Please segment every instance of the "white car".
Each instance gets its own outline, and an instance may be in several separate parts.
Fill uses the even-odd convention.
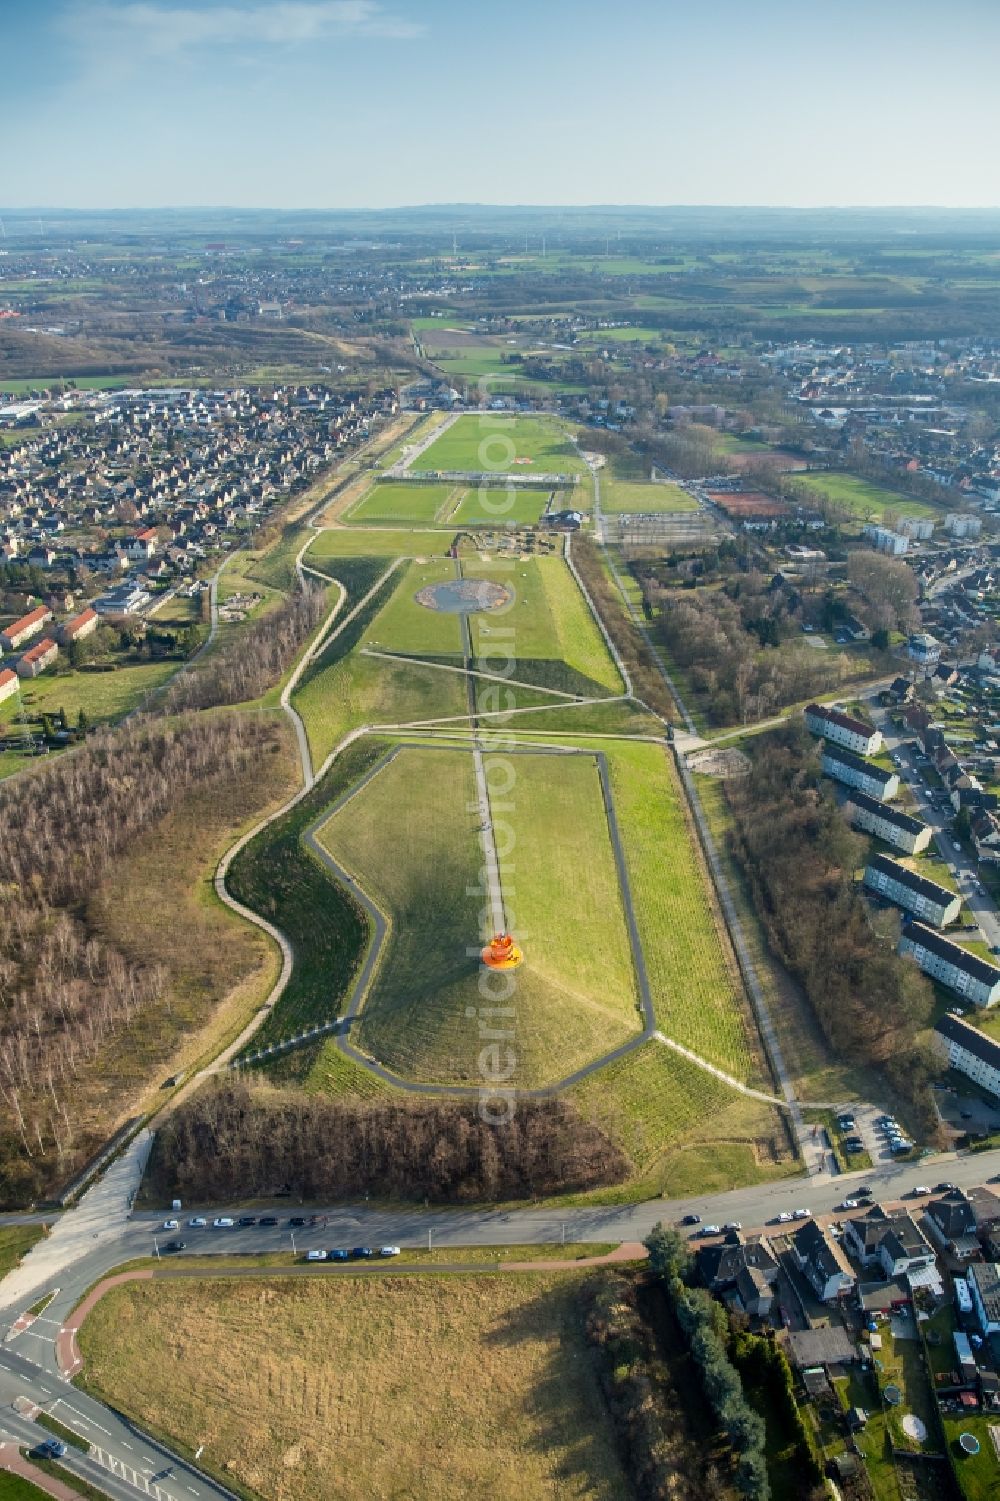
[[[798,1208],[793,1213],[793,1218],[796,1220],[802,1220],[811,1217],[811,1210],[807,1208]]]
[[[704,1236],[714,1236],[721,1233],[719,1225],[707,1224],[703,1226],[701,1233]]]
[[[778,1214],[777,1219],[778,1223],[784,1223],[791,1222],[793,1218],[792,1213],[786,1211]]]
[[[859,1201],[852,1198],[846,1198],[843,1202],[843,1208],[852,1210],[859,1207]]]
[[[179,1222],[175,1219],[170,1218],[164,1221],[161,1228],[166,1231],[173,1231],[179,1229]]]
[[[190,1218],[188,1222],[190,1228],[207,1228],[207,1220],[202,1216]]]
[[[229,1217],[218,1217],[213,1220],[213,1228],[218,1229],[233,1228],[235,1223],[233,1218]]]
[[[392,1257],[400,1256],[400,1250],[399,1246],[387,1245],[379,1248],[379,1256],[387,1258]]]
[[[306,1257],[307,1261],[314,1262],[325,1261],[327,1258],[327,1252],[323,1249],[312,1249],[307,1252]]]
[[[929,1195],[934,1191],[929,1185],[918,1185],[913,1188],[912,1192],[913,1196],[924,1196]]]

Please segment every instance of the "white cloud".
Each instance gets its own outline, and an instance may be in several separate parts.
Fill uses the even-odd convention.
[[[126,57],[135,63],[156,58],[171,62],[216,49],[237,50],[270,47],[290,48],[352,37],[376,37],[403,40],[419,35],[424,27],[386,11],[376,0],[270,0],[249,4],[232,3],[171,6],[138,0],[114,3],[110,0],[82,0],[63,15],[63,30],[89,53],[113,52],[120,64]]]

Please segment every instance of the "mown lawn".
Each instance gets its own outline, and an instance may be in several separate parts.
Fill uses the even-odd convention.
[[[469,752],[405,749],[318,833],[322,842],[390,918],[391,932],[358,1028],[358,1044],[401,1075],[436,1083],[476,1079],[482,1042],[476,1017],[480,1005],[478,948],[490,934],[490,917],[477,886],[483,859],[479,819],[468,809],[475,804],[474,760]],[[560,1078],[627,1039],[639,1028],[634,979],[597,773],[591,759],[560,763],[548,757],[488,758],[487,777],[503,775],[505,791],[496,833],[510,871],[503,873],[507,920],[522,939],[526,960],[513,976],[511,1029],[515,1085],[528,1086]],[[507,787],[508,766],[513,765],[514,783]]]
[[[826,499],[841,506],[858,520],[879,520],[884,510],[891,510],[902,516],[941,518],[941,512],[933,507],[881,486],[853,475],[839,472],[811,472],[795,475],[797,481],[813,490]]]
[[[339,526],[325,529],[316,534],[303,561],[320,563],[330,558],[377,556],[389,559],[399,556],[444,557],[452,541],[453,533],[449,531],[417,530],[397,530],[381,527]]]
[[[671,483],[636,483],[614,479],[607,480],[601,475],[601,493],[602,507],[605,511],[615,513],[632,513],[687,512],[699,510],[698,503],[678,485]]]
[[[378,483],[344,512],[344,521],[352,525],[409,522],[426,525],[433,523],[452,510],[463,494],[461,487],[444,484],[426,484],[389,481]]]
[[[89,1386],[121,1410],[165,1436],[184,1454],[201,1444],[213,1469],[272,1501],[352,1501],[375,1496],[404,1496],[415,1501],[463,1501],[470,1495],[516,1496],[524,1501],[615,1501],[630,1494],[583,1331],[579,1292],[581,1272],[287,1280],[144,1282],[113,1289],[97,1306],[80,1333]]]
[[[747,1039],[738,974],[721,936],[705,872],[696,853],[695,836],[685,820],[681,791],[667,751],[653,745],[615,745],[609,752],[611,779],[659,1028],[668,1036],[746,1082],[757,1073]]]
[[[500,413],[464,414],[418,457],[412,466],[415,471],[448,471],[512,473],[579,473],[586,468],[565,430],[557,421],[537,417],[511,416]]]

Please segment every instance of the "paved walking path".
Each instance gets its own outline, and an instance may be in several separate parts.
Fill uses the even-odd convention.
[[[33,1296],[57,1286],[64,1273],[83,1256],[118,1239],[128,1220],[143,1174],[152,1143],[152,1133],[144,1128],[135,1136],[122,1153],[81,1197],[76,1206],[62,1213],[54,1222],[51,1232],[32,1247],[18,1266],[7,1274],[2,1283],[4,1304],[30,1305]],[[43,1339],[42,1331],[36,1329],[31,1338]],[[44,1315],[36,1323],[43,1323]]]

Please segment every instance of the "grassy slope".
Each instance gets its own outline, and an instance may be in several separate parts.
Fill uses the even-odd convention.
[[[659,1027],[672,1038],[745,1081],[755,1073],[743,1020],[738,982],[733,963],[723,945],[704,875],[684,816],[681,792],[666,751],[647,745],[615,746],[610,755],[611,777]]]
[[[474,1013],[481,1001],[477,947],[488,934],[480,900],[473,896],[482,859],[477,818],[466,810],[475,797],[472,758],[466,753],[406,749],[320,832],[324,844],[392,918],[393,929],[358,1031],[359,1044],[402,1075],[436,1081],[476,1079],[481,1041]],[[514,835],[511,913],[526,942],[526,962],[516,973],[514,1040],[517,1085],[529,1085],[557,1078],[626,1039],[637,1025],[632,977],[599,788],[592,762],[566,766],[542,757],[516,760],[516,785],[507,799],[516,811],[502,815]],[[579,935],[600,926],[606,941],[593,953]],[[567,888],[572,888],[571,919],[566,904]]]
[[[463,677],[457,673],[356,655],[309,673],[293,696],[293,703],[305,721],[314,765],[319,765],[349,730],[363,724],[400,723],[468,714],[468,706]]]
[[[309,562],[331,558],[359,556],[380,556],[389,559],[398,556],[444,556],[451,544],[453,533],[448,531],[390,529],[339,526],[325,529],[317,533],[303,561]]]
[[[879,519],[884,510],[892,510],[903,516],[940,518],[940,511],[931,506],[856,476],[837,472],[810,472],[795,476],[796,480],[802,482],[829,500],[841,505],[860,520]]]
[[[346,1501],[375,1495],[453,1501],[476,1494],[516,1495],[526,1501],[570,1496],[586,1501],[629,1494],[584,1340],[577,1297],[579,1272],[328,1281],[135,1283],[110,1293],[97,1307],[80,1334],[90,1384],[110,1401],[184,1445],[203,1442],[215,1465],[270,1501]]]

